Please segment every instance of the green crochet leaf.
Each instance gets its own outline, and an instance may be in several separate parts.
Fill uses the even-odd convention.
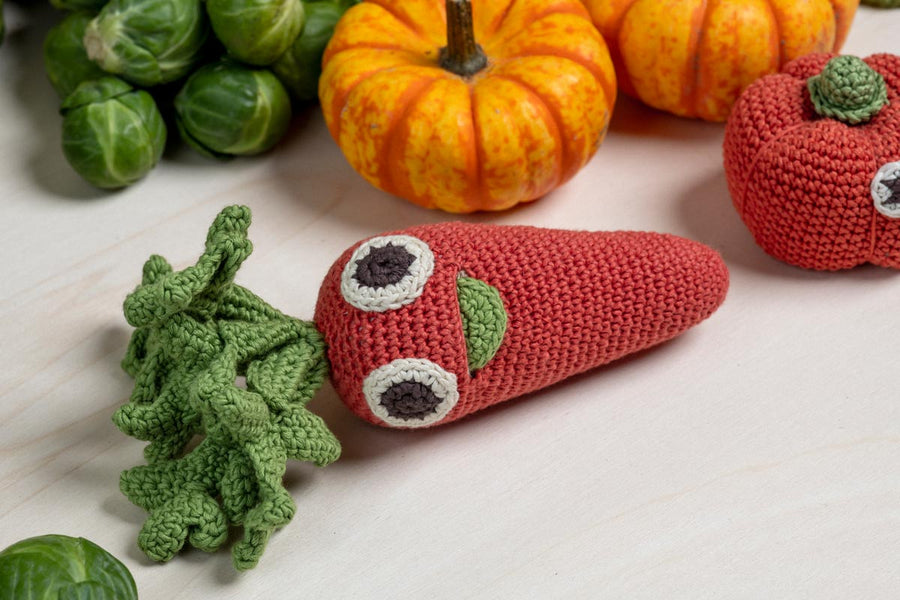
[[[494,356],[499,349],[504,337],[507,325],[507,314],[497,289],[480,280],[461,275],[457,280],[457,290],[470,371],[475,371],[485,366]]]
[[[168,561],[186,544],[211,552],[225,543],[229,526],[244,526],[244,536],[231,550],[236,569],[249,569],[258,562],[273,531],[289,522],[296,509],[282,482],[287,459],[306,460],[322,467],[340,457],[340,445],[321,419],[307,410],[305,406],[323,382],[328,370],[324,340],[313,324],[288,317],[233,282],[236,272],[253,248],[246,236],[250,221],[249,208],[232,206],[222,211],[210,228],[205,249],[195,265],[176,272],[160,256],[152,256],[144,265],[142,284],[124,301],[126,319],[136,327],[121,365],[136,381],[129,402],[118,409],[112,419],[124,433],[151,442],[144,451],[148,464],[124,471],[120,479],[120,489],[132,502],[150,512],[138,538],[141,549],[154,560]],[[190,442],[199,436],[202,441],[191,449]],[[244,376],[246,386],[236,384]]]
[[[173,272],[163,266],[165,261],[158,256],[152,256],[145,265],[142,285],[125,299],[124,308],[126,320],[135,327],[140,327],[160,324],[173,315],[190,307],[210,318],[224,288],[230,285],[240,265],[252,253],[252,245],[246,236],[250,221],[250,212],[248,207],[232,206],[222,211],[216,218],[209,230],[206,243],[206,250],[195,265],[179,272]]]

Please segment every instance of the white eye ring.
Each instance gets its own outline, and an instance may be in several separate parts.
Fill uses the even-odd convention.
[[[372,371],[363,382],[362,391],[373,414],[392,427],[417,428],[429,426],[442,420],[458,402],[459,398],[456,376],[433,362],[425,359],[406,358],[395,360]],[[423,392],[427,397],[413,398],[410,404],[409,393],[397,386],[407,386],[418,392]],[[385,397],[389,390],[395,390],[394,397],[389,399]]]
[[[876,210],[887,217],[894,218],[900,218],[900,192],[894,191],[900,189],[900,161],[885,164],[878,170],[871,183],[871,192]]]
[[[416,238],[405,235],[378,236],[365,242],[354,251],[342,273],[341,280],[341,292],[345,300],[355,307],[368,312],[383,312],[396,309],[412,302],[422,294],[424,287],[434,270],[434,256],[427,244]],[[401,249],[409,260],[408,264],[400,265],[406,267],[405,274],[398,280],[379,286],[369,285],[358,277],[358,267],[367,260],[372,252],[380,250],[389,246]]]

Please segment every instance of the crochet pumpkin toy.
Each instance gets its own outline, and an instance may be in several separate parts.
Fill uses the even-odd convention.
[[[736,104],[725,131],[724,162],[732,202],[759,245],[773,257],[800,267],[822,270],[847,269],[866,262],[892,268],[900,268],[900,57],[886,53],[862,58],[817,53],[794,61],[779,74],[768,76],[750,86]]]
[[[195,265],[176,273],[161,256],[153,256],[145,263],[142,283],[124,302],[125,317],[135,328],[122,367],[136,379],[130,401],[118,409],[112,419],[124,433],[150,442],[144,451],[148,464],[123,471],[119,485],[126,497],[150,513],[138,537],[139,546],[154,560],[170,560],[186,542],[209,552],[225,543],[229,526],[243,525],[244,537],[232,547],[235,566],[242,570],[256,565],[272,532],[290,521],[296,507],[281,481],[289,457],[323,466],[338,458],[341,446],[319,418],[305,408],[329,371],[339,396],[353,412],[369,422],[388,427],[417,428],[441,425],[672,338],[708,317],[724,301],[729,273],[718,254],[704,245],[675,236],[640,232],[585,232],[457,223],[420,226],[367,239],[347,250],[332,267],[321,286],[313,323],[286,316],[232,280],[252,247],[246,235],[251,215],[246,207],[234,206],[224,209],[210,228],[204,253]]]

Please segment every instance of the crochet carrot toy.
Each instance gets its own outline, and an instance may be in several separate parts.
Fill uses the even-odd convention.
[[[669,339],[709,316],[724,298],[728,280],[726,268],[716,252],[698,243],[668,235],[633,232],[585,232],[451,223],[412,228],[396,234],[373,238],[347,251],[332,267],[321,289],[314,321],[326,340],[334,385],[341,398],[356,414],[373,423],[398,427],[423,427],[454,420],[491,405],[545,387],[560,380]]]
[[[153,256],[145,264],[143,282],[125,301],[125,318],[136,327],[123,366],[137,380],[131,401],[118,409],[113,420],[127,434],[151,442],[144,453],[149,464],[124,471],[120,484],[125,496],[151,512],[137,541],[150,558],[168,561],[186,541],[209,552],[224,544],[228,525],[243,524],[246,536],[232,548],[236,567],[243,570],[256,564],[272,531],[290,521],[296,507],[281,482],[288,457],[325,465],[339,457],[339,445],[320,419],[304,408],[329,369],[337,392],[352,411],[371,423],[399,428],[426,427],[446,423],[674,337],[709,316],[724,301],[729,274],[717,253],[701,244],[669,235],[633,232],[583,232],[454,223],[418,227],[370,238],[347,250],[330,270],[320,290],[313,324],[287,317],[232,281],[237,269],[252,249],[245,235],[251,218],[247,207],[231,206],[218,216],[207,236],[206,250],[196,265],[175,273],[161,257]],[[192,450],[187,443],[198,434],[204,439]],[[243,374],[246,387],[234,383]]]

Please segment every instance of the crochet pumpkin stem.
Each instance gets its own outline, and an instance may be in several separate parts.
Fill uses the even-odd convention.
[[[468,77],[482,70],[487,64],[487,57],[482,49],[475,41],[470,0],[446,0],[447,28],[447,46],[440,49],[439,64],[444,69],[461,76]]]
[[[833,58],[826,65],[820,74],[809,78],[807,83],[813,105],[817,113],[821,116],[836,119],[852,125],[869,121],[873,117],[888,103],[887,94],[887,87],[882,76],[870,67],[860,58],[846,55]]]

